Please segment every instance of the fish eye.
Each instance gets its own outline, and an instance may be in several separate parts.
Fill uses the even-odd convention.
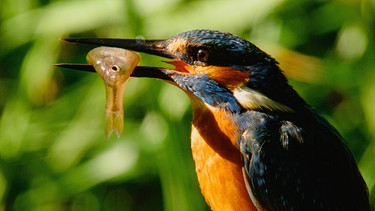
[[[209,51],[205,49],[199,49],[197,53],[197,60],[201,62],[206,62],[208,59],[209,55]]]
[[[111,65],[110,68],[111,71],[117,72],[121,69],[116,65]]]

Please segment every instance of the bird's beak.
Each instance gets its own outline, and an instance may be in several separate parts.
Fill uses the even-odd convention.
[[[101,46],[116,47],[134,51],[139,52],[145,53],[171,59],[174,59],[174,56],[168,52],[165,48],[163,44],[166,41],[162,40],[154,40],[132,39],[123,39],[101,38],[66,38],[62,40],[70,42],[80,43],[93,45],[97,46]],[[158,78],[164,80],[172,80],[169,76],[164,73],[167,69],[159,67],[137,66],[134,70],[131,76],[134,77],[141,77]],[[94,66],[87,64],[76,64],[62,63],[60,64],[55,64],[55,66],[85,71],[91,72],[95,72]]]

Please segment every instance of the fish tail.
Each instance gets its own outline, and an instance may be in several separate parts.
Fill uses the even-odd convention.
[[[106,112],[105,119],[105,132],[108,139],[109,139],[113,131],[115,131],[118,138],[119,138],[123,130],[123,113],[121,112]]]

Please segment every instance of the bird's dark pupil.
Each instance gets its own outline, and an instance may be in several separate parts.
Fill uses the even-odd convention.
[[[203,62],[207,61],[208,57],[208,53],[207,50],[201,49],[199,51],[198,49],[197,58],[198,60]]]
[[[203,52],[199,52],[199,58],[204,58],[205,57],[205,53]]]

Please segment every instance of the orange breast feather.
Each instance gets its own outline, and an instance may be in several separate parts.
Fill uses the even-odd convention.
[[[238,135],[235,128],[236,126],[230,119],[226,112],[220,109],[210,107],[196,99],[190,95],[193,103],[194,111],[191,139],[191,144],[193,156],[195,162],[198,179],[202,193],[206,199],[212,210],[224,210],[228,211],[233,210],[256,210],[247,191],[242,174],[242,163],[240,153],[235,141]]]

